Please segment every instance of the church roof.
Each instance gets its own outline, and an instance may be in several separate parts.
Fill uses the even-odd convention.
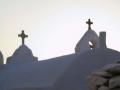
[[[58,88],[56,90],[60,90],[59,87],[61,87],[60,85],[62,85],[63,89],[62,90],[66,90],[65,88],[69,89],[70,90],[74,90],[69,88],[70,85],[77,87],[79,86],[79,88],[75,90],[81,90],[80,88],[87,90],[87,84],[85,83],[85,79],[87,75],[89,75],[90,72],[95,70],[101,67],[106,64],[111,63],[119,59],[120,59],[120,53],[111,49],[107,49],[107,48],[105,49],[97,49],[85,52],[86,53],[80,54],[73,54],[59,57],[51,59],[41,61],[37,62],[29,62],[29,63],[12,66],[6,66],[5,71],[0,76],[1,77],[4,79],[0,81],[0,86],[2,86],[5,90],[10,88],[33,87],[43,88],[50,87],[58,86]],[[77,83],[82,83],[79,85],[77,85]],[[74,83],[71,83],[71,79],[72,81]]]
[[[1,75],[2,78],[6,78],[6,79],[0,82],[3,87],[3,83],[4,84],[6,89],[8,88],[12,88],[29,87],[44,87],[44,88],[46,87],[53,86],[55,83],[62,75],[68,68],[72,62],[76,57],[75,53],[70,55],[62,56],[60,57],[47,60],[45,60],[37,62],[29,62],[31,63],[22,64],[11,66],[6,66],[5,72],[2,74]],[[11,82],[13,83],[10,83]]]

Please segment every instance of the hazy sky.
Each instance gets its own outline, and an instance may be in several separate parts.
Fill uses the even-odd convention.
[[[40,60],[54,57],[72,53],[74,52],[74,48],[76,44],[80,39],[82,36],[86,31],[88,27],[85,23],[88,18],[92,18],[91,19],[94,23],[94,25],[92,25],[92,29],[96,31],[98,33],[101,31],[106,31],[107,33],[107,46],[116,50],[120,51],[120,40],[119,42],[120,34],[120,0],[0,0],[0,49],[2,52],[5,58],[12,55],[17,48],[21,45],[21,38],[18,38],[18,34],[21,33],[22,29],[26,31],[24,32],[30,36],[26,40],[26,45],[32,50],[34,55],[39,57]]]

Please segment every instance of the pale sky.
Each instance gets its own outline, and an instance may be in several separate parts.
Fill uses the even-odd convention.
[[[20,34],[22,29],[26,31],[25,32],[29,37],[24,41],[26,41],[26,45],[32,50],[33,54],[39,58],[39,60],[41,60],[59,56],[68,54],[73,53],[74,53],[74,49],[76,44],[87,30],[88,27],[85,22],[86,22],[89,17],[94,23],[91,28],[97,32],[97,34],[101,31],[106,31],[107,33],[107,46],[110,48],[120,51],[120,40],[119,42],[120,34],[120,0],[0,0],[0,37],[1,35],[0,42],[1,42],[0,47],[5,59],[13,54],[16,49],[21,45],[21,38],[18,38],[18,34]]]

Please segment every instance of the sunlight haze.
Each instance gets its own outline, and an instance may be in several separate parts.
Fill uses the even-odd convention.
[[[100,31],[106,31],[107,33],[107,46],[110,48],[120,51],[120,40],[119,42],[120,34],[120,0],[0,0],[0,36],[1,36],[0,40],[1,44],[0,45],[0,49],[4,55],[4,59],[5,59],[13,54],[16,49],[21,45],[21,40],[22,39],[17,36],[19,35],[23,29],[28,36],[29,37],[25,39],[25,44],[32,50],[33,54],[39,58],[39,60],[41,60],[55,57],[72,53],[74,53],[74,49],[76,44],[84,34],[87,31],[88,27],[85,22],[90,18],[93,23],[92,28],[94,30],[99,34]]]

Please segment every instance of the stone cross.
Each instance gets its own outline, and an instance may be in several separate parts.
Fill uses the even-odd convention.
[[[22,34],[17,34],[19,35],[17,36],[22,38],[22,45],[24,45],[24,39],[28,37],[29,36],[25,34],[23,29],[21,33]]]
[[[88,19],[89,20],[85,23],[88,24],[88,30],[91,29],[91,25],[94,23],[90,21],[92,20]]]

